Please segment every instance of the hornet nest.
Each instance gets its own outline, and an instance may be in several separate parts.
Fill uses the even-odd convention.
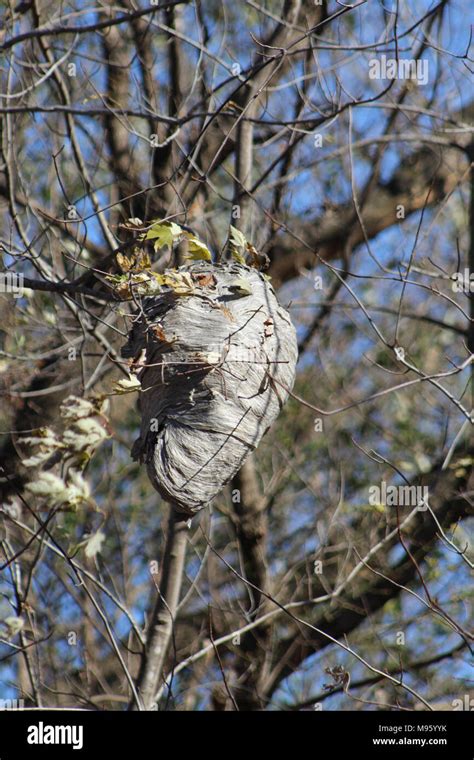
[[[122,350],[123,357],[128,358],[141,386],[139,404],[141,415],[141,432],[132,449],[133,458],[146,464],[150,480],[159,493],[179,511],[191,516],[210,502],[236,473],[277,417],[293,386],[297,359],[296,334],[289,315],[279,304],[268,278],[256,269],[234,262],[213,263],[200,261],[165,272],[164,283],[159,294],[144,298],[140,309],[135,312],[127,343]]]

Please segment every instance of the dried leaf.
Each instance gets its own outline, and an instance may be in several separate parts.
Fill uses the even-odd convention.
[[[216,283],[216,277],[211,273],[205,274],[201,274],[192,274],[192,278],[199,286],[204,287],[215,287]]]
[[[139,390],[141,387],[140,381],[135,377],[130,376],[129,378],[123,378],[115,383],[113,386],[113,390],[116,394],[121,395]]]
[[[160,283],[172,289],[175,295],[193,295],[195,288],[193,281],[189,272],[183,271],[178,271],[168,270],[162,275],[160,275]]]
[[[116,253],[116,260],[122,272],[126,273],[131,271],[136,272],[142,272],[151,269],[151,261],[147,252],[139,248],[136,248],[130,258],[120,253]]]
[[[162,326],[157,324],[158,325],[154,325],[150,328],[153,333],[160,341],[164,342],[168,342],[163,330]]]
[[[118,275],[107,275],[106,279],[113,283],[113,288],[116,295],[121,299],[126,300],[132,298],[132,290],[135,295],[142,295],[146,296],[159,294],[161,292],[160,281],[161,276],[151,271],[142,271],[144,272],[129,273]]]
[[[132,267],[134,262],[132,258],[129,258],[119,252],[116,255],[116,260],[118,265],[123,272],[128,272]]]
[[[247,242],[248,261],[248,265],[259,270],[266,269],[270,266],[270,258],[264,253],[258,252],[254,246],[251,243]]]
[[[161,325],[156,324],[151,326],[150,329],[158,340],[163,343],[167,345],[171,345],[176,342],[177,338],[174,337],[170,339],[166,337],[166,336]]]
[[[130,218],[125,222],[119,224],[119,227],[123,229],[134,230],[143,229],[143,222],[140,218],[134,217],[136,218]]]

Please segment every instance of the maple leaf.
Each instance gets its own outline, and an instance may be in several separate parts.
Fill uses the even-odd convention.
[[[167,247],[171,249],[176,242],[182,237],[183,231],[180,226],[173,222],[154,220],[150,228],[144,233],[140,237],[141,240],[154,240],[154,249],[157,251],[163,248]]]

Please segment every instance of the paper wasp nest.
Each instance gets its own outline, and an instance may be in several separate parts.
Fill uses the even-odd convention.
[[[156,296],[143,298],[141,310],[136,313],[127,343],[122,350],[122,356],[133,360],[131,369],[136,373],[141,385],[140,401],[141,432],[132,449],[132,456],[147,465],[148,474],[155,488],[180,511],[191,515],[208,504],[235,474],[277,417],[293,385],[297,358],[296,334],[288,313],[279,305],[269,280],[257,270],[234,262],[215,265],[209,262],[200,261],[168,272],[169,281]]]

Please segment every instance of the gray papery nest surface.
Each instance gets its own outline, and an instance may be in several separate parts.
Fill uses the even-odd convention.
[[[179,268],[192,283],[190,294],[180,295],[171,287],[163,287],[160,295],[144,298],[121,355],[134,360],[132,366],[141,384],[140,400],[141,432],[132,449],[133,458],[146,463],[151,482],[161,495],[181,512],[191,515],[208,504],[235,474],[277,417],[293,386],[297,359],[296,334],[289,315],[279,304],[270,282],[258,270],[233,262],[216,264],[200,261]]]

